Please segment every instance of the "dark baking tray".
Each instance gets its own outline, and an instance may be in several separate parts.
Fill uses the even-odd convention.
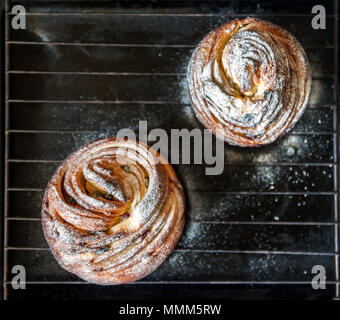
[[[11,6],[22,3],[28,11],[26,31],[8,28],[3,49],[6,59],[3,63],[2,78],[7,83],[3,98],[4,151],[2,159],[5,176],[4,199],[3,298],[8,299],[163,299],[184,298],[269,299],[326,299],[339,298],[338,241],[338,123],[337,117],[338,37],[337,24],[338,10],[336,1],[189,1],[145,2],[123,1],[116,2],[96,1],[7,1],[6,22],[9,26]],[[174,165],[175,169],[184,185],[188,207],[185,231],[176,249],[167,261],[151,275],[135,283],[121,286],[102,287],[87,283],[60,268],[48,249],[40,224],[40,207],[43,190],[56,167],[69,153],[92,140],[115,135],[120,128],[138,129],[138,120],[148,120],[148,129],[163,128],[169,132],[173,128],[202,128],[193,114],[188,97],[185,73],[192,50],[208,31],[229,20],[250,15],[269,20],[291,31],[303,45],[311,62],[313,77],[312,97],[306,113],[292,132],[270,146],[253,149],[241,149],[225,145],[226,162],[223,174],[219,176],[204,176],[204,165]],[[311,26],[311,9],[314,4],[323,4],[327,11],[327,30],[314,30]],[[20,264],[27,268],[27,289],[15,291],[10,284],[12,266]],[[313,265],[323,265],[327,273],[326,290],[314,290],[311,285]]]

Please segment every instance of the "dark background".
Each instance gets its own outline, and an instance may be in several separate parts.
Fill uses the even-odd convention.
[[[338,58],[337,4],[333,1],[198,1],[137,2],[131,1],[8,1],[7,13],[2,14],[1,36],[2,40],[2,113],[3,209],[3,278],[4,288],[0,297],[7,299],[173,299],[177,298],[230,299],[339,299],[338,222]],[[193,49],[208,32],[226,21],[250,15],[271,21],[285,28],[298,38],[305,49],[311,64],[313,75],[312,95],[306,112],[293,131],[271,145],[254,149],[241,149],[225,145],[225,169],[221,176],[204,176],[205,165],[174,165],[184,187],[188,206],[185,231],[175,251],[161,267],[147,277],[137,282],[121,286],[102,287],[87,283],[62,269],[52,256],[43,237],[40,221],[41,198],[47,182],[57,166],[72,151],[93,140],[114,135],[121,128],[138,129],[138,120],[148,120],[148,129],[163,128],[169,132],[173,128],[201,128],[191,109],[185,76],[187,64]],[[11,20],[10,9],[15,4],[24,4],[28,13],[26,30],[3,29]],[[10,284],[12,265],[25,265],[27,272],[27,290],[13,290]],[[311,8],[316,4],[324,5],[327,12],[327,30],[313,30],[311,26]],[[312,267],[318,264],[325,266],[327,273],[327,290],[313,290],[310,283]]]

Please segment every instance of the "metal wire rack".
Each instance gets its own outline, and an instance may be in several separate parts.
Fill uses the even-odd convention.
[[[49,298],[54,299],[114,299],[189,298],[272,299],[288,298],[317,299],[340,299],[339,285],[338,124],[338,1],[232,1],[227,4],[216,1],[170,1],[166,3],[123,1],[108,3],[104,1],[24,1],[7,0],[5,12],[5,66],[2,77],[5,83],[4,155],[2,159],[4,166],[3,299]],[[160,268],[143,280],[123,286],[102,287],[87,283],[61,269],[53,258],[43,237],[40,222],[40,208],[43,191],[56,166],[72,151],[95,139],[114,135],[121,128],[137,129],[139,120],[148,120],[149,129],[195,128],[200,127],[190,107],[185,78],[186,67],[193,49],[208,31],[229,20],[246,16],[254,16],[271,21],[291,31],[303,45],[311,62],[313,77],[312,97],[307,111],[293,131],[272,145],[254,150],[225,146],[226,162],[222,176],[204,176],[204,165],[176,165],[175,169],[183,182],[188,203],[187,222],[183,236],[173,254]],[[313,2],[325,5],[327,12],[327,30],[315,30],[310,26]],[[11,9],[17,3],[26,7],[27,30],[15,30],[10,27]],[[27,272],[27,286],[25,290],[14,290],[11,285],[13,265],[24,265]],[[323,265],[327,273],[326,290],[314,290],[311,285],[313,265]]]

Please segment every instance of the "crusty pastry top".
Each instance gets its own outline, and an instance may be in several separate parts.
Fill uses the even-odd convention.
[[[235,20],[225,24],[208,34],[200,43],[193,53],[188,69],[189,90],[193,106],[199,120],[219,137],[234,145],[245,146],[254,146],[267,144],[272,142],[289,130],[300,118],[308,102],[311,89],[311,77],[310,68],[304,50],[294,37],[283,29],[271,23],[252,18],[240,20]]]
[[[119,140],[112,138],[94,142],[73,153],[58,169],[50,181],[45,193],[42,214],[42,220],[45,236],[53,253],[61,266],[86,280],[101,284],[114,284],[130,282],[145,276],[152,271],[170,254],[181,234],[184,222],[184,198],[182,188],[171,166],[157,153],[151,148],[139,142]]]

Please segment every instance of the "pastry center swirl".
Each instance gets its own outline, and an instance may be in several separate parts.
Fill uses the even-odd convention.
[[[205,66],[203,72],[203,82],[205,95],[208,101],[213,107],[214,114],[222,123],[226,121],[242,127],[249,127],[253,128],[260,124],[267,113],[267,120],[273,120],[276,113],[282,108],[282,100],[279,98],[281,90],[285,87],[286,78],[282,75],[289,69],[289,63],[271,36],[265,33],[251,30],[238,31],[235,35],[221,42],[217,47],[216,53],[210,61]],[[263,131],[263,126],[259,128],[258,135]]]
[[[251,31],[243,31],[236,34],[224,47],[221,58],[222,66],[226,76],[234,87],[236,91],[235,94],[239,94],[240,97],[256,97],[264,99],[264,91],[275,81],[276,69],[275,55],[270,45],[266,42],[265,35]]]

